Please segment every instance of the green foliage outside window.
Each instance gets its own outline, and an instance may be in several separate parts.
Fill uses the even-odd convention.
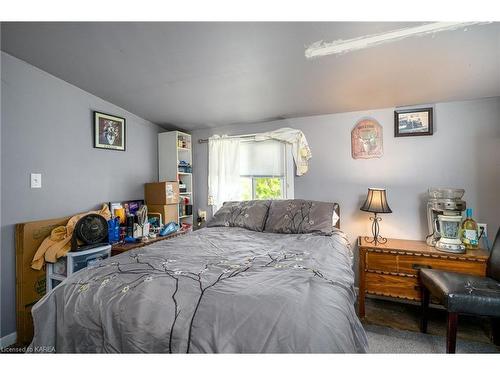
[[[242,200],[260,199],[278,199],[282,198],[282,178],[264,177],[254,177],[255,185],[255,197],[253,197],[252,188],[252,177],[241,177],[241,194]]]
[[[281,183],[281,178],[274,178],[267,177],[263,178],[255,178],[255,199],[277,199],[281,198],[282,194]]]

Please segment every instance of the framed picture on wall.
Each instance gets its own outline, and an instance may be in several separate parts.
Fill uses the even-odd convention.
[[[126,129],[126,120],[123,118],[100,112],[94,111],[94,147],[97,148],[122,151],[125,151]]]
[[[398,110],[394,111],[394,117],[395,121],[394,128],[394,137],[416,136],[431,135],[433,134],[433,108],[420,108],[418,109],[414,109]]]

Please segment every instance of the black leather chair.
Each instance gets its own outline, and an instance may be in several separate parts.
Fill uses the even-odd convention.
[[[493,341],[496,345],[500,345],[500,230],[499,228],[488,262],[487,277],[483,277],[442,271],[430,269],[421,269],[420,277],[422,288],[422,309],[421,332],[427,333],[427,315],[430,295],[436,297],[447,310],[447,353],[455,353],[458,316],[460,314],[488,316],[492,318],[492,331]]]

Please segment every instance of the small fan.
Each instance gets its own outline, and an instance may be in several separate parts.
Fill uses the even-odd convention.
[[[101,215],[95,214],[89,214],[79,219],[75,226],[72,237],[71,246],[71,251],[82,251],[108,244],[108,223]],[[78,246],[78,241],[82,242],[84,246]]]

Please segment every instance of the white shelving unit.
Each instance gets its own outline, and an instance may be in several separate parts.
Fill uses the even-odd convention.
[[[180,192],[180,201],[177,220],[178,224],[186,223],[193,224],[193,215],[180,215],[181,209],[184,204],[184,198],[189,199],[189,204],[193,205],[194,201],[193,192],[193,177],[192,173],[183,172],[179,171],[179,164],[182,160],[192,165],[192,143],[190,134],[179,131],[170,131],[172,132],[159,133],[158,138],[159,170],[159,181],[179,181],[186,185],[186,192]],[[179,143],[180,138],[185,140],[185,145],[181,147]]]

